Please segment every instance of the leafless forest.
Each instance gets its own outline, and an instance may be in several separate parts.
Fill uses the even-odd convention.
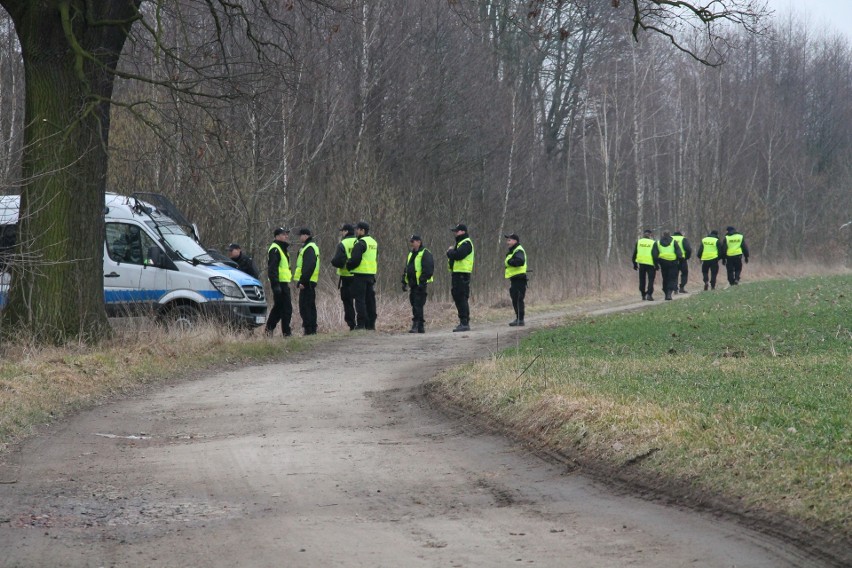
[[[328,283],[334,278],[328,264],[342,221],[368,220],[380,245],[381,287],[396,286],[405,256],[407,235],[417,231],[440,257],[452,240],[450,226],[465,221],[477,245],[475,288],[483,292],[501,282],[504,232],[518,232],[531,258],[535,283],[558,295],[607,285],[615,267],[625,269],[638,231],[646,227],[680,229],[695,241],[710,229],[734,225],[745,233],[754,259],[769,262],[807,258],[832,263],[849,262],[852,212],[852,54],[848,38],[817,33],[794,20],[771,20],[761,34],[738,33],[723,66],[704,66],[657,35],[631,36],[629,22],[604,0],[549,3],[547,8],[528,11],[524,0],[427,1],[421,0],[352,0],[343,11],[320,3],[280,3],[290,14],[273,23],[247,17],[236,23],[217,19],[202,5],[177,2],[155,15],[156,30],[134,28],[122,58],[121,71],[144,80],[121,79],[116,85],[110,136],[109,188],[119,193],[160,192],[172,198],[199,226],[206,245],[219,248],[238,240],[261,264],[274,225],[308,225],[317,233]],[[19,192],[23,105],[21,56],[9,18],[0,15],[0,193]],[[682,31],[684,43],[701,53],[707,34]],[[203,97],[191,85],[213,67],[222,80],[205,83]],[[262,64],[242,65],[265,40],[278,46],[262,53]],[[153,38],[170,38],[168,54],[152,43]],[[177,77],[187,89],[173,88]]]

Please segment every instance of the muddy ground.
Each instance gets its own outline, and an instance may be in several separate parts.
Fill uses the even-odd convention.
[[[132,398],[105,405],[49,427],[0,462],[0,565],[28,567],[71,566],[222,567],[249,566],[327,567],[332,566],[398,567],[402,566],[755,567],[827,566],[825,558],[720,517],[634,497],[566,465],[531,454],[523,446],[433,406],[424,395],[424,384],[442,368],[485,355],[498,346],[513,343],[517,335],[553,321],[552,316],[530,316],[525,331],[498,325],[478,325],[468,334],[429,329],[426,335],[360,333],[281,363],[229,370],[171,384]]]

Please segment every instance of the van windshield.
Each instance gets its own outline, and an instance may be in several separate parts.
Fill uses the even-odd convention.
[[[202,247],[177,224],[167,224],[148,222],[149,226],[157,230],[171,249],[187,260],[192,260],[203,263],[214,263],[215,261]]]

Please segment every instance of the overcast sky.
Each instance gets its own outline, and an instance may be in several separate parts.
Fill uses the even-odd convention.
[[[775,11],[775,18],[784,18],[791,12],[806,17],[809,22],[809,26],[815,31],[827,29],[845,33],[852,42],[852,0],[768,0],[768,7]]]

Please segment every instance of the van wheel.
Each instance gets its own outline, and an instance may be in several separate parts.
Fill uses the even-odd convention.
[[[160,320],[168,329],[183,332],[192,330],[198,323],[200,319],[200,312],[196,307],[189,305],[177,305],[167,310],[161,315]]]

